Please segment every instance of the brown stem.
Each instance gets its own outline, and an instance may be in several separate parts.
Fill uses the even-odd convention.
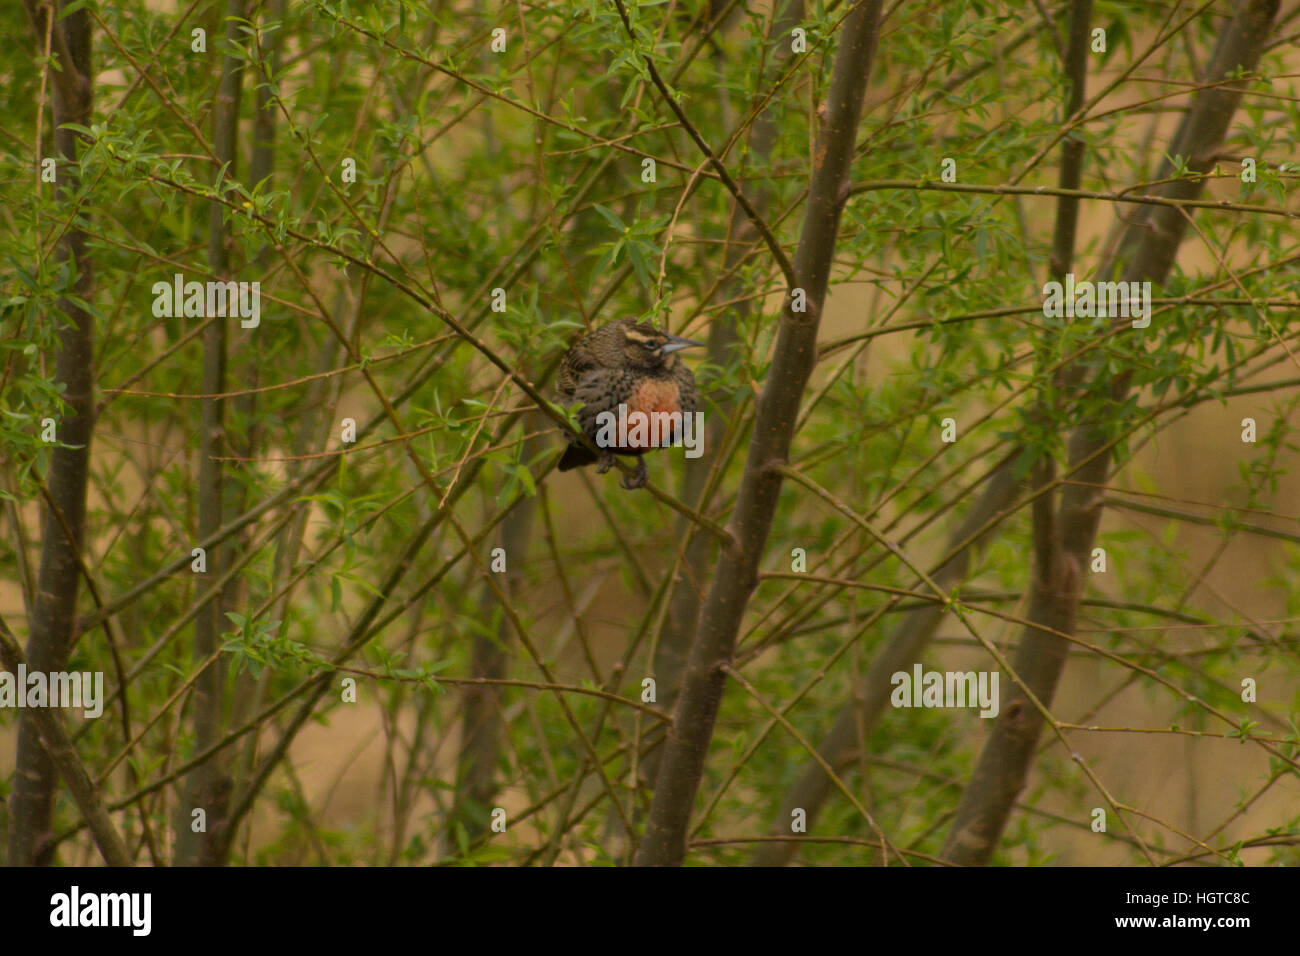
[[[199,765],[186,781],[177,812],[176,862],[182,865],[219,865],[223,831],[231,786],[225,753]],[[223,511],[223,472],[221,459],[226,447],[223,397],[202,399],[199,459],[198,538],[206,538],[221,527]],[[242,83],[242,60],[227,54],[223,58],[214,119],[214,146],[222,177],[233,177],[237,158],[236,150]],[[219,660],[200,675],[195,688],[194,732],[196,750],[205,750],[222,737],[225,669]],[[204,334],[203,393],[218,397],[226,391],[226,319],[210,322]],[[222,596],[205,604],[195,619],[194,662],[204,662],[217,650],[226,602]],[[213,200],[209,207],[207,262],[211,273],[224,280],[230,270],[223,205]],[[233,47],[241,38],[240,21],[243,15],[244,0],[226,0],[224,18],[226,43]],[[226,546],[215,546],[207,555],[207,574],[219,577],[225,564]],[[194,833],[192,813],[203,808],[207,819],[203,832]]]
[[[733,545],[723,548],[700,618],[658,777],[645,836],[634,859],[638,865],[679,865],[685,855],[688,824],[725,681],[722,665],[729,663],[745,608],[757,581],[757,571],[777,505],[783,478],[768,465],[786,462],[803,392],[816,358],[816,338],[830,272],[863,103],[878,36],[881,0],[866,0],[846,18],[836,58],[812,174],[802,231],[793,266],[796,287],[804,291],[807,311],[793,312],[793,296],[786,299],[767,382],[757,403],[753,434],[731,525]]]
[[[661,706],[671,709],[677,697],[701,603],[701,583],[707,580],[707,567],[716,549],[711,538],[697,534],[684,522],[679,522],[679,535],[687,539],[680,579],[673,590],[664,631],[655,649],[654,668]],[[747,256],[754,227],[738,202],[732,209],[723,269],[731,279],[715,288],[714,302],[738,298],[746,291],[736,267]],[[751,313],[753,301],[742,300],[711,323],[708,344],[708,362],[724,368],[733,360],[732,352],[738,340],[738,319]],[[705,512],[709,503],[704,499],[713,469],[708,463],[714,455],[694,460],[686,459],[681,498],[698,511]],[[774,110],[764,110],[752,121],[749,137],[749,151],[757,167],[767,165],[778,132]],[[803,0],[790,0],[773,23],[771,40],[775,43],[775,67],[783,66],[790,45],[782,41],[803,18]],[[726,403],[709,419],[704,440],[706,448],[721,449],[731,404]],[[760,214],[765,216],[770,197],[767,191],[759,190],[753,199]],[[648,780],[654,780],[661,751],[657,751],[645,768]]]
[[[1070,634],[1103,505],[1097,487],[1105,482],[1111,459],[1109,428],[1088,422],[1075,428],[1069,443],[1070,472],[1077,483],[1065,487],[1056,523],[1058,539],[1052,573],[1043,581],[1036,572],[1029,615],[1031,626],[1025,628],[1012,666],[1043,706],[1049,707],[1067,656],[1068,640],[1041,628]],[[987,865],[999,840],[1017,794],[1024,787],[1044,715],[1029,703],[1022,689],[1016,686],[1002,709],[961,800],[941,856],[955,863]],[[1186,229],[1186,220],[1175,206],[1160,206],[1131,224],[1120,244],[1115,265],[1126,260],[1125,281],[1164,281]],[[1200,89],[1168,152],[1188,157],[1188,167],[1201,173],[1221,146],[1242,94],[1241,84],[1222,84]],[[1241,0],[1219,43],[1206,76],[1214,84],[1239,67],[1253,71],[1264,48],[1279,5],[1277,0]],[[1090,383],[1118,405],[1128,393],[1132,375],[1129,370],[1110,383]],[[1187,200],[1199,195],[1204,180],[1171,182],[1162,192],[1169,197]],[[1084,388],[1090,369],[1075,366],[1066,377],[1067,384]],[[1101,271],[1108,276],[1114,272],[1114,265]]]
[[[485,829],[489,808],[497,790],[495,772],[506,731],[501,702],[502,688],[491,682],[505,678],[507,671],[507,649],[511,642],[512,629],[508,617],[503,613],[495,633],[491,635],[475,631],[471,652],[471,676],[489,681],[464,687],[462,738],[458,759],[456,797],[448,817],[449,846],[455,846],[454,827],[459,822],[471,834]],[[527,496],[520,499],[501,523],[500,542],[507,558],[505,591],[514,597],[520,593],[522,582],[519,569],[524,568],[536,509],[536,497]],[[490,619],[497,603],[495,593],[485,585],[480,605],[484,619]],[[535,438],[524,442],[523,460],[529,460],[540,451],[541,442]]]
[[[62,724],[50,708],[36,707],[23,711],[29,714],[39,736],[44,753],[68,785],[74,801],[85,819],[106,863],[111,866],[133,866],[132,859],[114,825]],[[20,664],[28,663],[16,640],[4,622],[0,620],[0,661],[7,670],[16,673]]]
[[[857,686],[853,699],[843,707],[817,751],[826,762],[838,771],[845,767],[859,755],[861,743],[873,730],[890,698],[892,673],[909,670],[929,642],[944,615],[942,605],[928,604],[908,611],[889,642],[879,651]],[[948,550],[953,556],[933,574],[934,580],[947,591],[967,576],[975,549],[994,532],[997,524],[1014,502],[1020,485],[1013,477],[1014,453],[990,475],[987,487],[953,535]],[[809,825],[833,791],[832,782],[818,761],[810,761],[788,794],[769,831],[772,835],[788,833],[792,811],[797,808],[805,810]],[[799,848],[798,841],[767,841],[756,847],[753,863],[760,866],[785,865]]]
[[[26,652],[29,668],[47,673],[64,670],[75,635],[76,606],[85,529],[86,496],[93,422],[93,316],[69,299],[62,299],[57,309],[69,322],[59,331],[55,378],[63,388],[64,415],[60,419],[46,483],[49,495],[42,522],[42,546],[36,597]],[[48,22],[64,5],[24,0],[40,48],[49,32],[61,68],[51,70],[54,151],[60,156],[55,192],[57,199],[73,201],[79,176],[77,134],[63,127],[67,123],[89,125],[92,105],[91,33],[87,11],[79,9],[63,19]],[[8,864],[15,865],[51,864],[52,852],[43,848],[52,834],[53,793],[57,780],[55,764],[43,746],[42,717],[36,710],[24,710],[19,718],[16,764],[11,798]],[[84,230],[72,223],[57,242],[56,259],[70,265],[76,276],[71,292],[82,301],[92,300],[93,276]]]

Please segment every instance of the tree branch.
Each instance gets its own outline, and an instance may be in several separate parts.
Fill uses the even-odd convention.
[[[52,451],[46,484],[50,499],[43,511],[42,548],[35,605],[26,653],[31,668],[48,673],[64,670],[76,627],[76,607],[85,529],[86,499],[94,410],[93,406],[94,316],[70,299],[62,299],[57,310],[69,320],[59,331],[55,378],[62,386],[66,411],[58,425],[59,444]],[[77,136],[63,124],[89,124],[92,101],[91,37],[87,12],[83,9],[50,23],[63,4],[43,3],[38,12],[33,0],[25,0],[40,49],[49,30],[63,71],[46,68],[54,78],[52,104],[55,152],[62,158],[55,189],[57,199],[74,201],[79,177]],[[30,709],[19,717],[17,754],[11,803],[8,863],[13,866],[51,863],[44,846],[51,835],[55,767],[42,743],[41,719]],[[76,275],[71,292],[82,302],[92,299],[93,277],[84,230],[73,222],[59,238],[55,257]]]
[[[202,399],[199,457],[198,538],[211,536],[222,525],[224,487],[221,457],[226,449],[224,392],[227,360],[226,319],[210,322],[204,334],[202,392],[213,397]],[[176,861],[183,865],[218,865],[231,784],[224,752],[197,767],[186,783],[177,811]],[[220,178],[234,177],[243,70],[242,61],[229,52],[240,39],[244,0],[225,0],[223,24],[227,52],[223,58],[214,114],[214,150],[219,164],[216,191],[221,192]],[[220,658],[201,674],[195,688],[194,730],[196,751],[205,750],[222,737],[225,668]],[[226,603],[224,590],[201,608],[195,620],[194,662],[203,663],[217,651]],[[209,204],[207,260],[211,273],[225,280],[230,267],[223,205],[215,200]],[[207,554],[208,572],[219,578],[225,565],[227,546],[218,544]],[[197,807],[206,811],[206,830],[195,834],[190,815]]]
[[[655,789],[646,834],[634,860],[639,865],[678,865],[685,854],[687,828],[726,678],[721,666],[730,662],[743,614],[757,579],[757,570],[775,513],[783,479],[769,465],[787,460],[801,399],[816,358],[816,338],[825,297],[868,79],[875,52],[881,8],[881,0],[866,0],[846,18],[836,58],[812,174],[801,237],[793,266],[795,287],[805,290],[807,312],[793,312],[793,297],[786,299],[767,382],[758,400],[753,435],[731,524],[735,545],[723,549],[699,621]]]
[[[112,866],[133,866],[132,860],[73,745],[59,720],[49,707],[36,707],[23,710],[36,725],[44,752],[67,784],[74,800],[87,823],[106,863]],[[5,622],[0,619],[0,660],[7,670],[16,673],[20,664],[27,664],[23,652]]]
[[[1071,435],[1069,445],[1070,471],[1077,483],[1065,487],[1056,523],[1059,535],[1053,578],[1034,585],[1029,617],[1034,626],[1025,629],[1012,666],[1043,705],[1049,707],[1066,660],[1069,641],[1043,630],[1042,626],[1064,634],[1072,633],[1089,557],[1103,507],[1098,485],[1103,484],[1111,463],[1110,432],[1118,423],[1080,424]],[[982,865],[989,861],[1002,833],[1015,798],[1025,783],[1044,718],[1017,686],[1004,705],[958,808],[941,856],[961,864]],[[1164,281],[1186,229],[1186,220],[1176,207],[1162,206],[1131,224],[1119,245],[1115,262],[1102,269],[1102,276],[1110,276],[1119,262],[1129,260],[1124,276],[1127,281]],[[1167,154],[1187,156],[1190,169],[1204,172],[1222,143],[1243,91],[1240,82],[1200,89]],[[1252,72],[1264,49],[1279,0],[1241,0],[1221,39],[1206,76],[1214,82],[1240,67]],[[1120,407],[1128,392],[1132,376],[1131,368],[1111,383],[1100,380],[1093,385]],[[1189,200],[1200,194],[1203,179],[1171,182],[1163,191],[1170,199]],[[1067,384],[1081,386],[1090,369],[1079,365],[1067,375]]]

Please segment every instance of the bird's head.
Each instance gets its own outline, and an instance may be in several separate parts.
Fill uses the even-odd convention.
[[[646,323],[641,323],[629,318],[613,324],[618,336],[617,344],[626,362],[632,367],[651,370],[672,366],[676,361],[675,353],[683,349],[703,345],[703,343],[671,334]]]

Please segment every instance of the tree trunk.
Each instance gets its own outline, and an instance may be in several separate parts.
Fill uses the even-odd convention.
[[[59,349],[55,365],[56,380],[63,386],[66,409],[57,426],[58,445],[52,450],[42,522],[42,546],[36,600],[25,655],[29,669],[47,673],[64,670],[75,638],[76,605],[80,578],[80,556],[84,541],[87,485],[93,422],[93,318],[88,312],[66,299],[60,301],[58,312],[69,323],[59,332]],[[78,10],[51,25],[46,19],[65,4],[37,7],[36,0],[24,0],[39,50],[43,52],[48,31],[61,69],[51,69],[53,140],[58,161],[55,194],[61,201],[75,195],[79,177],[77,134],[61,127],[68,123],[90,125],[93,89],[90,19],[86,10]],[[16,765],[11,803],[8,864],[13,865],[46,865],[54,862],[45,845],[52,833],[52,805],[58,773],[42,745],[38,723],[30,710],[19,715]],[[90,301],[93,288],[92,264],[86,254],[86,234],[71,220],[56,248],[56,261],[69,264],[76,276],[72,289],[79,299]]]

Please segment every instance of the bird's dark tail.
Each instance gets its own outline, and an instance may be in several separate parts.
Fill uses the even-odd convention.
[[[558,470],[562,472],[592,464],[598,462],[598,456],[582,445],[576,444],[569,444],[558,464]]]

